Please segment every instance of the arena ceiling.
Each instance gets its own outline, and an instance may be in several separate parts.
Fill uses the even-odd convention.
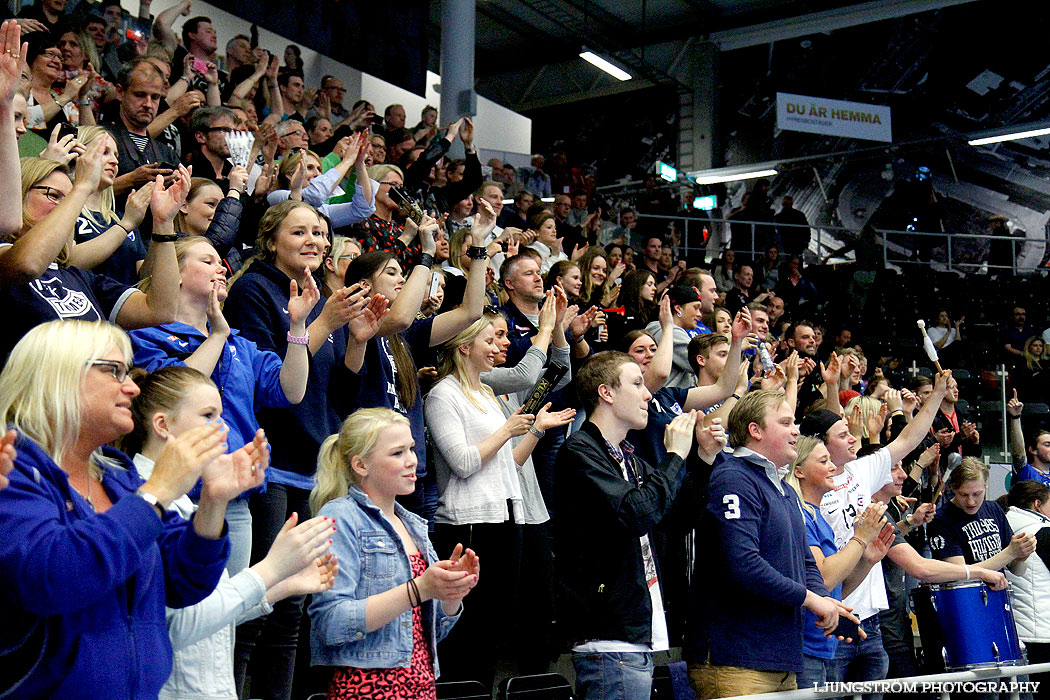
[[[818,2],[811,0],[477,0],[475,76],[478,92],[510,108],[521,111],[656,86],[672,87],[684,92],[692,89],[688,57],[689,47],[700,41],[711,41],[723,52],[894,18],[953,5],[966,4],[975,0],[905,0],[885,1],[829,0]],[[584,47],[617,63],[635,77],[622,83],[594,68],[578,57]],[[441,3],[431,2],[431,69],[439,73],[436,49],[440,46]]]

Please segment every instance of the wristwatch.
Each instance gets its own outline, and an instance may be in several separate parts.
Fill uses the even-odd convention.
[[[152,494],[151,494],[140,489],[136,489],[135,494],[151,505],[156,511],[159,517],[163,518],[164,508],[160,503],[158,498]]]

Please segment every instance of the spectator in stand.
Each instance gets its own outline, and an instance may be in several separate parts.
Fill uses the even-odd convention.
[[[197,176],[209,179],[217,183],[225,192],[229,187],[228,175],[234,166],[230,159],[230,151],[225,137],[236,130],[236,115],[227,107],[201,107],[192,113],[189,129],[195,139],[195,147],[189,159]]]
[[[841,548],[836,544],[834,531],[820,513],[820,504],[825,494],[834,488],[835,467],[823,442],[817,437],[799,436],[796,446],[798,453],[784,479],[798,494],[802,507],[808,543],[825,585],[837,601],[850,594],[870,568],[885,555],[893,541],[892,530],[888,529],[883,537],[887,504],[870,504],[855,522],[855,534]],[[803,631],[804,670],[797,675],[797,685],[803,689],[821,686],[830,679],[829,668],[834,659],[838,641],[819,632],[813,614],[807,611]],[[847,644],[855,641],[846,639]]]
[[[235,623],[271,612],[272,604],[289,595],[315,593],[331,587],[338,568],[331,555],[323,555],[333,530],[331,520],[316,518],[299,525],[289,520],[263,561],[230,577],[230,559],[215,590],[207,598],[189,608],[166,608],[167,629],[175,654],[172,673],[158,694],[161,700],[174,700],[184,696],[237,697],[232,664]],[[145,376],[141,369],[134,372],[143,375],[135,380],[142,392],[131,401],[135,428],[122,442],[121,449],[133,455],[133,462],[140,478],[149,479],[169,440],[218,418],[224,407],[217,386],[206,376],[188,367],[169,367]],[[192,518],[195,506],[185,495],[173,502],[170,508],[186,519]],[[227,524],[231,523],[232,504],[245,502],[239,498],[227,506]],[[232,458],[226,454],[216,461]],[[231,557],[234,555],[231,530]]]
[[[331,138],[333,133],[332,124],[329,119],[318,115],[306,118],[305,127],[308,135],[309,145],[312,148],[327,141]]]
[[[997,503],[985,500],[989,468],[976,458],[968,457],[949,476],[947,484],[954,495],[950,501],[939,510],[927,529],[931,551],[934,558],[952,563],[977,566],[995,571],[1007,569],[1015,576],[1023,576],[1026,572],[1028,557],[1036,550],[1037,540],[1036,535],[1020,532],[1015,534],[1003,510]]]
[[[282,119],[293,119],[303,123],[307,120],[302,110],[304,95],[304,81],[302,73],[288,68],[282,68],[278,73],[277,82],[281,97],[281,102],[273,108],[275,113],[279,113]]]
[[[780,278],[780,254],[779,250],[776,246],[772,246],[766,250],[765,257],[755,261],[754,271],[756,278],[755,285],[756,289],[761,289],[772,294],[773,290],[778,283]]]
[[[784,317],[786,311],[785,306],[784,299],[773,294],[772,293],[768,300],[769,315],[771,328],[776,326]]]
[[[988,260],[988,275],[1010,275],[1014,274],[1019,245],[1014,240],[1019,242],[1024,240],[1024,231],[1011,231],[1006,216],[996,215],[988,218],[988,233],[990,240]]]
[[[528,228],[528,220],[527,213],[533,205],[535,201],[535,196],[530,192],[523,190],[514,197],[514,206],[505,208],[502,213],[499,220],[499,226],[503,228],[512,227],[517,228],[523,231]]]
[[[521,568],[522,525],[525,521],[521,485],[518,474],[538,442],[538,434],[568,422],[575,411],[553,414],[543,407],[534,416],[517,412],[506,418],[491,388],[480,380],[483,373],[490,373],[500,352],[495,333],[495,316],[484,316],[444,344],[437,382],[427,395],[425,405],[426,422],[434,447],[434,467],[439,486],[439,500],[435,520],[434,539],[438,548],[465,546],[487,552],[486,577],[489,582],[474,595],[476,606],[444,644],[447,676],[452,679],[476,679],[489,686],[493,682],[498,651],[506,645],[504,632],[516,617],[505,601],[517,599]],[[527,433],[532,437],[526,441],[514,441]]]
[[[1015,368],[1021,366],[1024,360],[1023,349],[1026,341],[1031,337],[1036,335],[1036,331],[1027,323],[1027,315],[1024,307],[1017,305],[1012,310],[1011,322],[1002,326],[999,335],[1000,343],[1003,350],[1003,358],[1008,368]]]
[[[785,307],[794,314],[807,311],[819,302],[819,293],[813,283],[803,277],[803,261],[801,256],[795,255],[788,259],[785,271],[775,290],[776,295],[784,300]]]
[[[1007,575],[1013,590],[1012,607],[1019,638],[1025,643],[1027,663],[1045,663],[1050,656],[1050,642],[1045,631],[1045,601],[1050,599],[1050,529],[1050,490],[1045,483],[1029,481],[1015,481],[1009,492],[1008,499],[1007,521],[1013,531],[1022,534],[1036,536],[1035,557],[1029,556],[1025,573],[1019,576],[1008,570]],[[1031,680],[1042,683],[1050,681],[1045,673],[1032,675]],[[1040,685],[1040,690],[1033,695],[1041,700],[1047,697],[1046,686]]]
[[[938,374],[932,397],[899,435],[885,447],[867,456],[857,458],[858,439],[851,434],[847,422],[836,413],[825,409],[812,412],[801,421],[799,429],[802,434],[820,438],[825,444],[836,469],[834,489],[825,494],[821,503],[821,514],[834,530],[836,546],[841,549],[855,533],[855,521],[871,502],[872,495],[892,480],[893,465],[902,460],[919,445],[929,431],[941,400],[955,383],[948,372]],[[828,681],[882,680],[888,672],[888,656],[882,644],[878,612],[889,608],[881,564],[876,562],[851,593],[844,598],[844,603],[852,608],[867,638],[857,644],[838,645],[834,660],[828,667]]]
[[[696,288],[679,285],[670,288],[668,292],[672,308],[674,328],[673,337],[674,344],[672,368],[665,386],[673,388],[689,388],[696,385],[696,380],[688,354],[688,347],[691,337],[689,331],[695,330],[701,314],[702,299]],[[645,329],[657,342],[661,342],[663,330],[658,320],[650,323]]]
[[[310,606],[312,662],[337,667],[328,690],[329,699],[381,700],[394,687],[401,697],[435,698],[435,680],[440,674],[436,645],[458,621],[463,599],[479,581],[479,561],[473,551],[457,545],[448,561],[439,559],[428,537],[426,521],[402,507],[395,499],[413,492],[416,478],[413,434],[405,417],[386,408],[361,409],[346,419],[339,432],[326,439],[319,458],[318,481],[311,494],[311,508],[336,521],[331,548],[341,559],[341,574],[331,590],[314,596]],[[390,571],[390,576],[376,577],[375,571]]]
[[[386,107],[384,111],[383,120],[382,124],[374,128],[374,132],[388,135],[394,131],[404,129],[407,115],[403,106],[399,104],[391,104]]]
[[[373,163],[373,165],[377,165],[386,163],[386,142],[384,137],[379,134],[373,134],[370,139],[370,152]]]
[[[545,162],[543,155],[539,154],[534,154],[530,161],[530,166],[522,168],[522,184],[524,189],[529,192],[537,198],[546,198],[552,196],[551,180],[549,175],[543,169]]]
[[[649,465],[633,454],[625,440],[628,430],[645,428],[648,418],[647,405],[652,396],[643,381],[641,368],[627,354],[605,351],[590,358],[577,379],[580,398],[588,417],[581,430],[571,435],[559,453],[556,467],[557,525],[554,530],[555,570],[565,595],[560,598],[559,617],[573,643],[573,661],[577,677],[576,691],[582,700],[647,698],[651,691],[652,653],[670,647],[655,557],[650,541],[652,527],[661,520],[673,501],[690,448],[696,417],[693,411],[672,419],[663,439],[668,456],[658,465]],[[606,584],[599,589],[594,580]]]
[[[403,267],[414,267],[421,253],[421,244],[416,234],[417,226],[410,218],[403,225],[394,220],[394,214],[400,211],[400,202],[392,198],[390,192],[391,188],[400,188],[404,183],[402,170],[393,165],[384,164],[370,167],[367,176],[378,184],[375,197],[375,213],[367,219],[352,226],[352,234],[361,244],[363,252],[378,250],[394,253]]]
[[[1014,482],[1034,480],[1050,486],[1050,429],[1040,426],[1030,431],[1027,444],[1021,420],[1024,404],[1018,400],[1017,390],[1014,389],[1012,398],[1007,404],[1007,412],[1009,420],[1009,445],[1013,464]]]
[[[361,246],[355,239],[337,235],[332,237],[332,241],[323,263],[324,269],[323,281],[320,286],[322,294],[327,298],[344,286],[346,270],[350,262],[361,255]]]
[[[302,402],[288,408],[262,408],[258,413],[259,422],[272,438],[272,465],[265,494],[253,494],[248,501],[252,516],[252,562],[262,558],[293,511],[302,523],[310,518],[308,501],[320,444],[339,428],[340,420],[329,397],[351,390],[334,376],[334,368],[342,362],[346,347],[346,324],[354,308],[348,294],[337,294],[323,300],[312,276],[320,267],[328,235],[314,208],[301,202],[286,201],[269,208],[260,221],[256,243],[257,255],[246,263],[231,285],[223,312],[229,327],[238,329],[242,339],[254,342],[258,349],[287,358],[291,345],[305,346],[309,352],[309,374]],[[250,660],[254,696],[288,699],[290,691],[304,597],[295,595],[280,602],[268,617],[243,624],[237,635],[236,681],[241,691]]]
[[[777,472],[797,457],[795,443],[800,431],[794,426],[794,411],[782,394],[772,391],[751,392],[735,405],[729,417],[730,442],[736,447],[734,453],[717,465],[711,475],[705,521],[713,529],[705,557],[697,557],[697,564],[711,573],[707,576],[694,576],[693,607],[698,628],[684,651],[689,664],[690,680],[702,699],[796,689],[795,674],[803,671],[803,611],[813,612],[817,626],[830,636],[838,625],[840,615],[856,621],[847,608],[829,595],[807,542],[798,495],[781,481]]]
[[[209,17],[198,16],[187,20],[183,23],[181,32],[183,45],[174,51],[172,62],[172,79],[178,79],[184,75],[186,66],[192,66],[196,59],[206,64],[214,65],[218,45],[217,34]],[[216,70],[217,83],[220,94],[225,94],[229,78],[227,73]]]
[[[77,221],[74,237],[75,245],[71,262],[78,267],[91,270],[130,286],[138,282],[140,269],[147,255],[147,246],[138,230],[144,219],[150,204],[154,183],[147,183],[129,195],[123,214],[116,213],[113,185],[118,166],[116,145],[109,133],[102,126],[80,127],[78,141],[88,147],[99,139],[103,140],[103,168],[97,189],[89,197]]]
[[[327,103],[327,118],[333,126],[339,122],[346,119],[350,116],[350,111],[344,107],[343,102],[346,92],[344,85],[340,79],[331,75],[326,75],[321,78],[318,102],[318,106],[311,110],[308,116],[318,115],[322,117],[323,106]]]
[[[751,302],[752,296],[751,288],[754,278],[753,270],[751,266],[745,264],[738,267],[734,274],[734,287],[727,292],[725,304],[728,311],[733,314],[742,307],[746,306]]]
[[[362,284],[373,302],[390,304],[389,312],[375,319],[365,318],[358,327],[351,327],[346,358],[338,373],[357,389],[336,398],[345,413],[361,408],[382,407],[391,408],[409,418],[415,440],[418,480],[411,500],[404,500],[405,507],[431,521],[437,508],[437,484],[427,462],[422,399],[419,387],[415,355],[421,356],[462,331],[483,315],[487,253],[482,247],[468,246],[468,256],[471,261],[463,304],[447,312],[420,319],[419,314],[431,278],[438,226],[436,220],[425,216],[418,232],[422,253],[406,279],[398,261],[390,252],[378,251],[367,252],[349,264],[346,279],[353,284]],[[496,223],[491,208],[483,207],[484,214],[477,216],[470,236],[482,241]]]
[[[588,206],[588,194],[584,191],[574,191],[571,196],[571,209],[566,218],[566,222],[571,226],[582,226],[584,219],[589,215]]]
[[[70,73],[79,74],[80,71],[85,71],[89,84],[82,99],[91,101],[91,113],[98,119],[104,104],[116,99],[115,87],[100,75],[100,67],[99,58],[94,43],[86,34],[71,29],[60,35],[56,43],[63,56],[63,67],[66,72],[66,82]]]
[[[65,16],[67,0],[38,0],[34,3],[23,5],[19,11],[18,16],[27,25],[22,31],[27,35],[35,30],[44,33],[53,34],[59,27]]]
[[[385,132],[385,136],[387,145],[387,161],[402,167],[406,167],[405,159],[406,155],[414,149],[416,145],[415,141],[410,132],[406,129],[392,129]]]
[[[26,60],[31,78],[28,86],[28,98],[27,128],[46,137],[58,123],[65,122],[75,126],[96,124],[89,92],[94,86],[94,71],[80,70],[75,78],[67,80],[63,67],[63,56],[56,39],[43,32],[36,32],[29,35],[26,42],[28,46]],[[54,86],[65,83],[59,93]]]
[[[429,142],[436,138],[438,130],[437,125],[438,109],[430,105],[426,105],[421,113],[421,120],[411,131],[416,144],[424,148],[429,144]]]
[[[730,249],[726,249],[723,253],[720,260],[712,269],[713,276],[719,293],[727,293],[732,289],[735,283],[735,262],[736,252]]]
[[[118,176],[113,183],[114,193],[120,199],[131,189],[140,187],[155,180],[158,175],[167,178],[172,175],[180,159],[174,150],[151,137],[148,128],[157,115],[159,105],[165,94],[164,76],[149,59],[135,59],[124,65],[117,76],[116,81],[120,110],[118,119],[104,125],[112,134],[117,145],[119,164]]]
[[[127,373],[132,360],[130,343],[123,332],[111,324],[65,321],[42,324],[19,341],[0,376],[0,418],[18,432],[14,471],[0,501],[0,519],[24,535],[0,540],[0,566],[7,598],[3,636],[5,652],[20,650],[21,655],[4,655],[5,688],[23,697],[155,697],[172,670],[172,648],[164,623],[164,605],[187,606],[203,600],[217,585],[229,550],[224,517],[227,501],[264,481],[268,459],[263,436],[205,473],[201,504],[190,523],[167,509],[201,477],[203,468],[224,453],[225,428],[218,421],[188,431],[159,456],[149,480],[141,480],[128,456],[108,446],[135,428],[129,406],[139,390]],[[36,631],[46,618],[46,633]]]
[[[556,219],[554,214],[545,210],[529,218],[529,229],[536,232],[536,239],[528,247],[540,253],[542,260],[540,267],[541,274],[546,274],[553,265],[559,261],[569,259],[562,249],[564,239],[558,236]]]
[[[131,332],[136,365],[152,372],[166,366],[187,366],[197,370],[222,387],[222,413],[224,422],[230,430],[227,440],[231,452],[250,442],[259,429],[256,410],[287,408],[300,402],[305,394],[310,362],[305,346],[289,344],[283,359],[272,351],[260,350],[256,344],[231,330],[222,313],[221,305],[226,299],[226,272],[220,257],[207,239],[196,235],[179,239],[176,244],[180,273],[179,304],[175,322]],[[248,566],[252,545],[252,520],[247,500],[237,499],[228,514],[232,552],[227,567],[231,575]],[[293,330],[301,323],[299,335],[304,334],[309,297],[304,295],[288,299],[290,324]]]
[[[622,245],[629,245],[641,247],[640,242],[635,231],[638,223],[637,213],[632,207],[622,207],[619,213],[619,226],[603,231],[599,243],[602,245],[607,245],[611,243],[618,243]]]
[[[656,309],[656,284],[652,273],[646,270],[637,270],[627,274],[621,284],[617,302],[623,310],[620,314],[614,310],[607,312],[607,320],[610,338],[617,339],[625,337],[629,332],[645,328]]]
[[[240,235],[240,226],[244,205],[241,200],[248,172],[243,168],[237,165],[229,172],[229,189],[225,195],[217,183],[203,178],[193,178],[187,199],[175,220],[176,233],[186,236],[202,236],[210,242],[226,265],[235,272],[240,269],[242,262],[242,242],[246,237]]]
[[[177,302],[178,275],[173,243],[175,238],[171,222],[189,188],[189,173],[180,167],[180,178],[168,189],[155,184],[150,203],[154,221],[154,237],[151,245],[153,286],[147,293],[69,264],[75,222],[91,195],[97,191],[101,175],[106,140],[98,139],[77,161],[76,184],[72,183],[64,168],[54,161],[39,159],[24,159],[22,163],[23,230],[7,238],[7,245],[0,247],[3,275],[2,300],[12,312],[8,318],[8,331],[0,342],[0,356],[4,356],[17,341],[35,325],[54,319],[97,321],[108,320],[130,329],[170,322],[174,318]]]
[[[670,284],[667,274],[660,270],[660,258],[662,254],[663,246],[663,240],[660,235],[651,234],[645,237],[645,244],[642,250],[643,258],[637,269],[645,269],[652,273],[657,282],[658,288],[658,292],[662,292]]]
[[[800,211],[793,207],[794,200],[792,196],[787,194],[782,197],[781,204],[781,209],[774,217],[777,235],[783,246],[784,251],[787,256],[803,256],[808,249],[812,234],[806,216]]]
[[[307,149],[309,143],[306,129],[301,121],[294,119],[286,119],[279,122],[275,128],[278,139],[277,159],[282,160],[286,155]]]
[[[249,37],[243,34],[238,34],[228,41],[225,48],[225,62],[224,69],[229,73],[242,66],[248,66],[254,69],[257,61],[252,49]]]

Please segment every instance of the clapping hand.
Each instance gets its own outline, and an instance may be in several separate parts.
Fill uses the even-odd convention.
[[[17,453],[14,444],[18,435],[15,430],[9,429],[0,439],[0,490],[6,488],[9,484],[7,477],[13,470],[14,466],[14,462],[17,457]]]

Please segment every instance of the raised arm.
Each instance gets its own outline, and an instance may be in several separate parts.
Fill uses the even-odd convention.
[[[751,317],[749,309],[742,307],[735,317],[731,332],[732,336],[730,349],[725,366],[716,385],[690,388],[683,410],[697,410],[709,407],[731,396],[737,383],[737,376],[741,362],[742,342],[751,330]]]
[[[12,184],[20,182],[20,165],[15,128],[12,102],[20,81],[22,64],[25,60],[27,47],[20,42],[20,28],[16,20],[6,20],[0,27],[0,71],[0,137],[0,181],[10,183],[4,190],[8,193],[0,198],[0,235],[20,233],[22,226],[22,203],[20,197],[20,189]]]
[[[1013,471],[1016,474],[1026,466],[1028,462],[1021,418],[1024,404],[1018,400],[1017,391],[1015,387],[1012,398],[1007,403],[1007,410],[1009,426],[1009,445],[1012,463]]]
[[[898,437],[887,446],[890,452],[891,462],[895,463],[902,460],[917,447],[929,431],[936,416],[943,398],[948,393],[949,383],[954,384],[955,380],[951,376],[950,370],[946,370],[937,374],[933,392],[911,422],[902,431]]]
[[[659,302],[659,319],[661,330],[660,341],[644,377],[646,387],[652,394],[660,390],[666,382],[671,372],[674,350],[674,326],[671,311],[669,296],[665,295]]]
[[[483,315],[485,301],[486,270],[488,263],[486,257],[471,258],[463,301],[460,305],[435,317],[430,340],[431,345],[435,346],[450,339]],[[480,207],[472,226],[470,247],[475,247],[484,242],[488,234],[495,226],[495,213],[488,201],[480,200]]]

